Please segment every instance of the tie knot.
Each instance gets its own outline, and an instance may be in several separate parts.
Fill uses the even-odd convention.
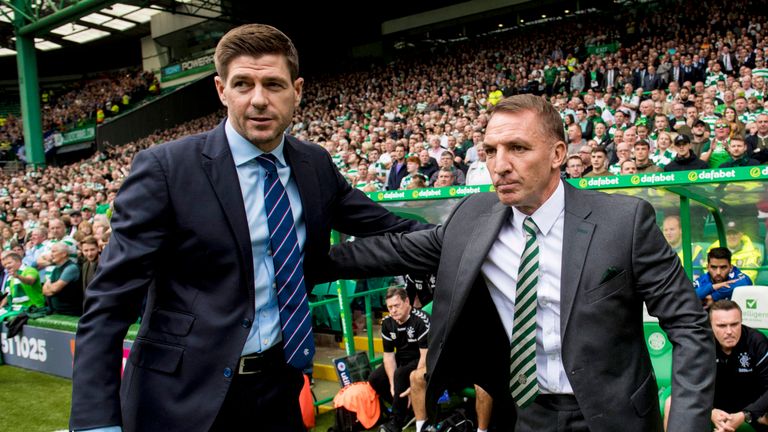
[[[536,236],[537,226],[536,224],[531,217],[526,217],[523,224],[524,229],[527,235],[533,236],[535,237]]]
[[[256,157],[256,161],[269,173],[277,173],[277,160],[275,156],[271,154],[266,153]]]

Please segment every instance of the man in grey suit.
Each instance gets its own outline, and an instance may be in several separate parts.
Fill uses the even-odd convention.
[[[499,429],[525,431],[649,432],[662,430],[656,382],[643,334],[642,303],[659,321],[673,345],[673,399],[669,431],[696,431],[708,429],[713,393],[714,353],[706,317],[676,255],[666,243],[656,224],[653,208],[641,199],[576,189],[560,181],[559,170],[567,154],[560,117],[550,103],[531,95],[521,95],[502,100],[495,108],[487,127],[485,150],[496,193],[475,194],[459,202],[443,225],[426,231],[361,239],[332,250],[330,271],[345,278],[438,270],[427,362],[428,379],[427,402],[431,414],[443,389],[475,382],[487,390],[494,400],[494,415],[507,414],[507,418],[494,418]]]

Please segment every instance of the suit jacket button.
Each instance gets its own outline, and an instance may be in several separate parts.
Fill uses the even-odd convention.
[[[224,376],[227,378],[231,378],[233,374],[233,373],[232,369],[227,367],[227,368],[224,369]]]
[[[250,320],[246,318],[247,319],[243,319],[241,323],[242,327],[246,328],[250,328],[251,326],[251,322]]]

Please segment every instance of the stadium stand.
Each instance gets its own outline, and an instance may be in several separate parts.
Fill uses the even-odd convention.
[[[337,74],[310,78],[290,133],[325,147],[350,183],[368,192],[384,189],[398,143],[406,146],[405,157],[429,148],[432,137],[454,153],[453,168],[466,173],[472,162],[482,158],[477,151],[491,109],[497,97],[529,92],[547,97],[559,109],[565,125],[569,116],[578,124],[585,142],[569,142],[569,148],[603,145],[609,150],[609,164],[617,163],[616,144],[644,139],[650,143],[653,163],[662,169],[677,157],[675,145],[659,151],[658,139],[662,132],[689,137],[696,156],[710,158],[718,151],[713,125],[732,107],[730,137],[746,137],[750,154],[766,164],[768,148],[768,116],[764,117],[768,50],[764,36],[768,20],[761,11],[766,3],[755,0],[736,0],[726,3],[670,1],[607,13],[575,15],[465,40],[437,43],[426,52],[407,53],[387,63]],[[142,149],[214,127],[223,117],[221,110],[121,146],[111,146],[76,164],[12,173],[5,168],[0,175],[0,231],[17,218],[27,231],[46,226],[49,219],[89,209],[101,247],[109,240],[108,216],[113,198],[130,169],[131,158]],[[44,93],[43,122],[45,131],[64,131],[113,116],[112,105],[122,109],[124,94],[132,105],[150,94],[150,87],[159,88],[152,73],[133,70],[101,73],[96,78]],[[23,134],[17,104],[0,104],[0,160],[24,160]],[[645,333],[661,392],[667,390],[671,379],[671,347],[658,323],[646,314]],[[732,297],[745,310],[744,323],[767,332],[768,287],[740,287]],[[339,328],[335,307],[328,306],[315,320],[328,327]],[[9,249],[16,240],[30,250],[36,243],[3,231],[2,241]],[[70,318],[48,318],[64,328],[74,328]],[[595,136],[595,124],[605,124],[606,136]],[[317,287],[314,293],[319,299],[329,297]],[[667,117],[666,125],[655,116],[659,112]],[[746,311],[756,309],[754,323]],[[756,239],[757,247],[764,250],[762,239]]]

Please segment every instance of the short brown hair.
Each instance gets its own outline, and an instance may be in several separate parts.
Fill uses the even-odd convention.
[[[90,235],[85,237],[80,241],[80,245],[89,244],[96,246],[98,249],[98,243],[97,239],[94,236]]]
[[[538,115],[539,119],[539,130],[543,137],[552,139],[556,141],[565,141],[565,134],[563,128],[563,124],[560,115],[554,106],[541,97],[530,94],[523,94],[505,98],[498,102],[492,110],[491,117],[497,113],[508,113],[512,114],[529,111]]]
[[[394,297],[398,297],[402,300],[406,300],[407,298],[407,294],[405,289],[404,288],[395,286],[396,287],[391,287],[386,291],[385,300],[387,300]]]
[[[291,79],[295,81],[298,77],[299,65],[298,53],[293,43],[284,33],[272,26],[261,24],[247,24],[232,29],[221,38],[216,47],[214,57],[215,65],[217,72],[222,78],[226,79],[229,64],[237,57],[244,55],[259,57],[270,54],[282,55],[286,57]]]
[[[739,305],[735,302],[731,300],[725,299],[721,299],[711,304],[709,310],[710,318],[713,311],[718,310],[727,311],[735,309],[741,313],[741,309]]]

